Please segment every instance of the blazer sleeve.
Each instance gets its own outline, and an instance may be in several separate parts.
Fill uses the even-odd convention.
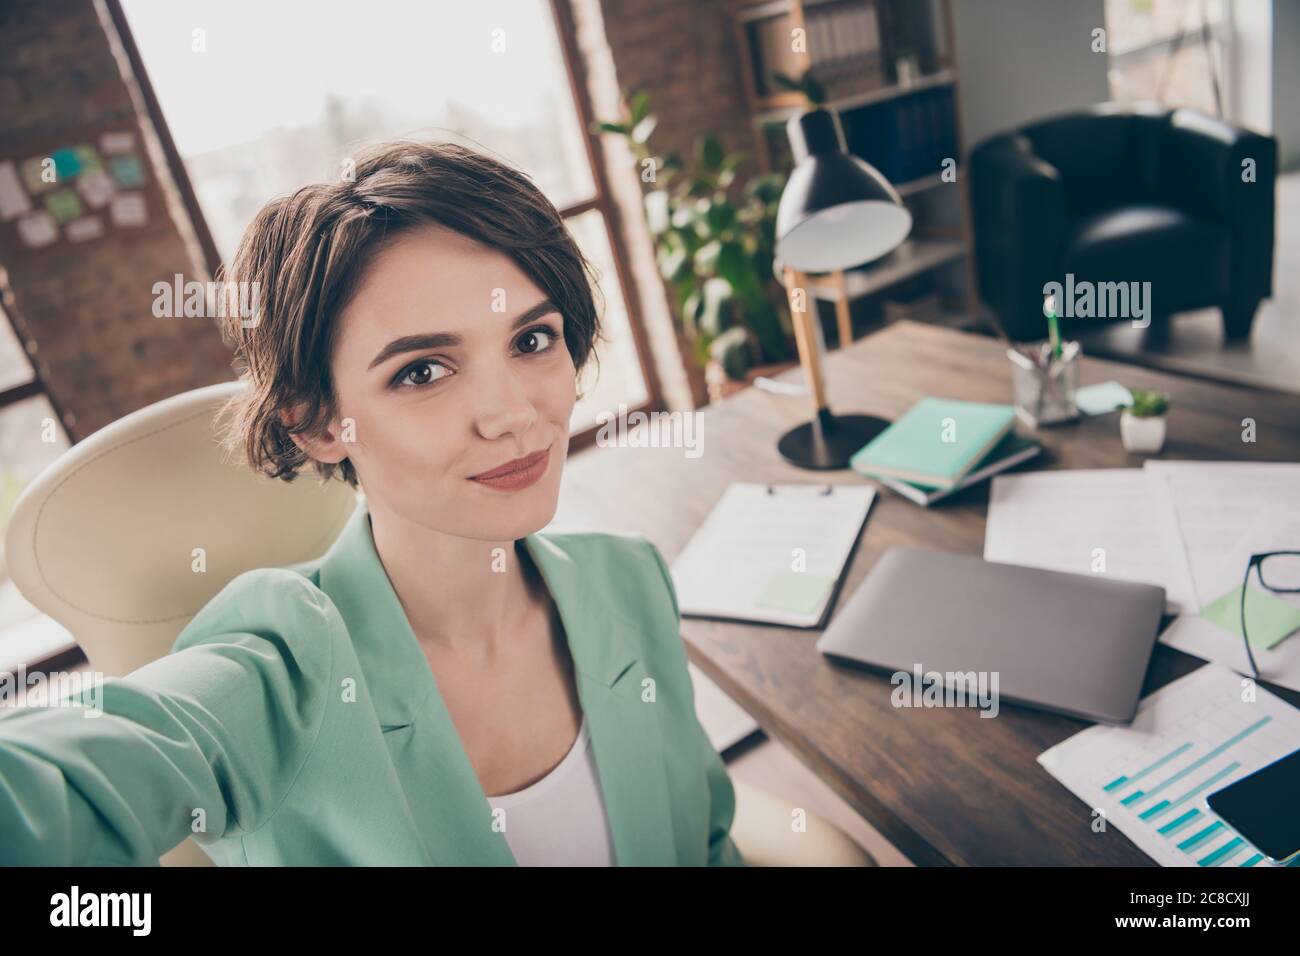
[[[687,679],[690,692],[692,734],[705,771],[710,795],[708,866],[748,866],[731,837],[730,832],[735,813],[735,792],[724,763],[698,720],[694,708],[694,695],[688,672]],[[647,539],[643,540],[652,554],[671,597],[674,615],[680,628],[681,614],[675,589],[668,566],[656,546]]]
[[[193,618],[174,643],[171,653],[130,673],[44,703],[11,710],[0,722],[0,865],[158,865],[158,857],[192,835],[200,845],[251,832],[268,820],[283,800],[315,743],[330,690],[335,640],[345,627],[329,599],[304,576],[288,569],[260,569],[237,576]]]

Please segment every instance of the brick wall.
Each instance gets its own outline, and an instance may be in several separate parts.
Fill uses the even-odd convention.
[[[711,132],[728,148],[754,155],[754,138],[749,121],[733,19],[729,12],[733,0],[663,0],[651,4],[641,0],[600,0],[607,40],[612,53],[620,89],[648,91],[659,123],[651,140],[662,153],[678,152],[683,158],[693,155],[695,139]]]
[[[43,378],[65,416],[65,425],[74,441],[136,409],[182,391],[234,378],[229,355],[211,318],[155,318],[153,284],[182,273],[186,280],[207,280],[151,125],[141,122],[139,99],[105,8],[95,0],[5,0],[0,11],[0,160],[25,161],[70,144],[95,143],[105,130],[133,132],[146,179],[141,189],[149,218],[147,226],[114,228],[106,212],[85,209],[108,225],[101,237],[74,243],[64,236],[40,249],[21,244],[14,221],[0,223],[0,265],[8,310]]]
[[[743,151],[751,158],[741,173],[756,174],[755,141],[749,122],[734,26],[725,0],[571,0],[594,110],[599,119],[620,115],[620,91],[647,91],[658,123],[650,142],[661,155],[676,154],[689,163],[698,139],[712,132],[727,149]],[[611,191],[623,210],[622,227],[633,271],[642,295],[642,309],[662,372],[664,391],[670,408],[686,408],[707,403],[705,381],[679,331],[674,329],[669,306],[671,291],[660,277],[654,257],[653,241],[644,222],[640,193],[647,190],[634,167],[634,160],[621,137],[603,137],[602,146],[611,181]]]

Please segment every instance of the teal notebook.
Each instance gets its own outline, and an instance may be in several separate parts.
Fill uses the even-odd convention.
[[[952,488],[1012,429],[1015,419],[1013,408],[1009,405],[976,403],[949,399],[925,398],[852,456],[849,465],[859,472],[894,478],[934,488]]]
[[[864,472],[860,473],[879,482],[920,505],[927,507],[952,495],[963,489],[982,482],[999,473],[1007,470],[1041,453],[1042,449],[1038,443],[1010,431],[982,461],[950,488],[937,488]]]

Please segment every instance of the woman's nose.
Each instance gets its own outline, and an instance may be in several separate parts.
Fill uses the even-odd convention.
[[[527,390],[524,380],[512,370],[508,363],[497,363],[495,367],[480,379],[481,394],[476,396],[477,408],[476,416],[478,429],[485,439],[495,439],[507,434],[522,435],[530,429],[538,418],[538,412]]]

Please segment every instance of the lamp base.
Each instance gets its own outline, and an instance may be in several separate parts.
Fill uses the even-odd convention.
[[[787,461],[801,468],[816,470],[830,470],[846,468],[852,455],[858,451],[892,423],[884,419],[862,415],[835,415],[826,407],[819,409],[816,418],[785,433],[778,442],[778,450]]]

